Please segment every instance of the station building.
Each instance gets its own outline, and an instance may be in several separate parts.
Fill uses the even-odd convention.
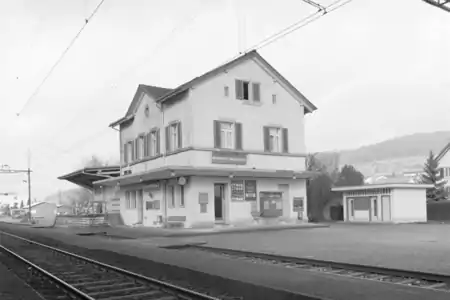
[[[351,222],[379,222],[402,223],[423,222],[427,222],[427,206],[426,189],[434,187],[432,185],[420,184],[395,183],[391,184],[376,184],[357,186],[337,187],[332,189],[333,192],[338,192],[342,193],[342,197],[344,221]]]
[[[111,124],[112,128],[119,127],[121,166],[120,176],[94,181],[95,198],[106,199],[108,211],[118,212],[126,225],[158,227],[181,227],[185,228],[261,224],[307,222],[306,180],[313,175],[305,170],[306,149],[305,144],[305,116],[317,109],[314,105],[254,50],[234,60],[173,89],[143,85],[139,86],[124,117]]]

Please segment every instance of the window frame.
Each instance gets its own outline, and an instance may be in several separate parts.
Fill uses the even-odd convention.
[[[226,121],[219,121],[220,141],[220,148],[223,149],[227,149],[231,150],[235,149],[236,143],[236,125],[235,127],[236,122]],[[228,140],[227,137],[228,134],[230,134],[231,145],[225,146],[225,141]],[[221,127],[224,125],[230,125],[229,129]],[[224,137],[225,139],[221,138]]]
[[[131,191],[130,192],[130,196],[131,194],[130,199],[131,199],[130,204],[130,209],[134,210],[135,208],[136,210],[137,204],[136,206],[137,202],[137,191],[135,190]]]
[[[283,148],[282,133],[282,128],[280,127],[269,127],[268,134],[269,132],[269,137],[268,135],[269,141],[269,152],[274,153],[282,153]],[[274,151],[273,146],[274,145],[271,141],[272,136],[277,138],[277,151]],[[273,129],[274,130],[277,131],[277,135],[276,136],[272,134]]]
[[[127,210],[131,209],[131,195],[130,191],[125,191],[125,207]]]

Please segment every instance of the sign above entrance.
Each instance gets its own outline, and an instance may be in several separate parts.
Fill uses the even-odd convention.
[[[225,151],[213,151],[212,154],[212,163],[219,164],[226,164],[245,165],[247,162],[247,154],[245,153]]]
[[[160,183],[158,182],[154,182],[150,183],[146,185],[145,185],[144,189],[147,190],[155,190],[160,189]]]

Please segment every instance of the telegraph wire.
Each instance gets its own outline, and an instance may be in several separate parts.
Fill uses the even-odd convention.
[[[81,28],[66,48],[62,53],[55,63],[31,95],[27,100],[22,108],[16,115],[20,117],[31,101],[39,92],[42,87],[46,82],[63,59],[70,49],[71,49],[75,42],[80,36],[91,19],[94,17],[101,6],[105,1],[106,0],[101,0],[100,2],[88,18],[85,19],[85,22]]]

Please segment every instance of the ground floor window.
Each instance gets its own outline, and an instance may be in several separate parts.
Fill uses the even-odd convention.
[[[126,191],[125,194],[125,208],[128,209],[136,209],[136,191]]]

